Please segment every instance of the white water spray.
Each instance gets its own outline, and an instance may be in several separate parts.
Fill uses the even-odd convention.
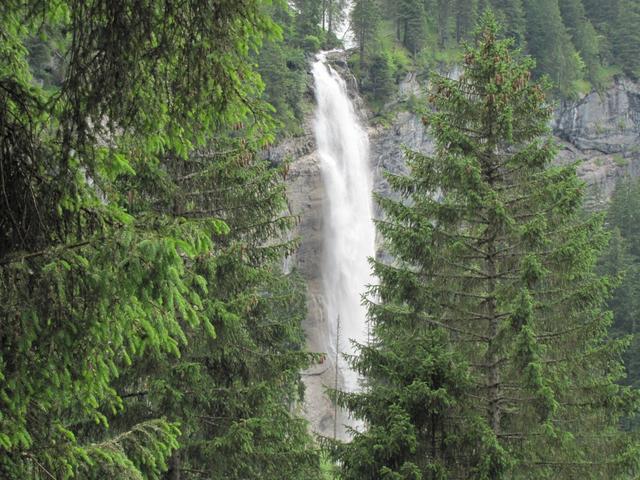
[[[372,179],[368,156],[369,146],[367,134],[360,124],[353,103],[348,95],[346,83],[334,69],[326,63],[326,53],[320,53],[312,69],[317,103],[314,128],[320,160],[320,166],[326,194],[324,209],[324,255],[322,265],[322,276],[328,329],[326,351],[335,355],[337,345],[339,353],[354,354],[354,349],[350,340],[365,344],[367,340],[366,309],[361,303],[361,297],[372,280],[368,258],[375,256],[375,230],[373,222],[372,193]],[[340,387],[348,392],[358,390],[358,375],[348,367],[340,356],[338,365],[343,381]],[[338,318],[340,325],[340,335],[336,338]]]

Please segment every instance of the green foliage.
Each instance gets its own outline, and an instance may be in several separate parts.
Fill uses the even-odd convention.
[[[339,23],[345,20],[345,16],[348,14],[348,4],[347,0],[322,0],[322,27],[327,33],[327,41],[328,43],[327,48],[331,48],[331,46],[336,46],[335,40],[338,40],[335,36],[335,31]]]
[[[307,39],[303,40],[302,45],[298,45],[295,24],[295,14],[285,5],[277,4],[272,6],[269,13],[282,29],[282,38],[267,40],[261,49],[258,58],[258,70],[265,85],[264,97],[274,108],[273,117],[281,123],[280,134],[287,135],[300,133],[303,116],[304,95],[307,85],[307,60],[303,51],[317,51],[320,47],[320,42],[316,37],[313,45],[309,45]]]
[[[308,35],[319,36],[321,31],[321,24],[323,15],[322,2],[315,0],[294,0],[293,4],[297,10],[298,14],[296,17],[297,24],[296,28],[302,38],[303,37]]]
[[[456,0],[454,3],[455,29],[455,40],[458,45],[460,43],[464,40],[468,39],[474,28],[476,19],[478,14],[478,0]]]
[[[551,108],[544,99],[543,85],[530,81],[531,60],[511,52],[512,40],[500,40],[494,16],[486,13],[473,45],[466,50],[463,73],[458,80],[435,77],[430,96],[430,113],[424,117],[437,142],[433,157],[407,151],[408,176],[387,175],[390,184],[402,199],[377,198],[385,217],[377,223],[392,261],[372,261],[380,284],[371,288],[368,306],[375,339],[368,345],[361,345],[353,364],[366,380],[363,392],[338,394],[338,400],[367,425],[367,430],[355,433],[352,443],[335,446],[344,479],[544,478],[631,478],[638,474],[637,444],[619,428],[620,419],[638,409],[638,392],[616,383],[624,377],[620,357],[627,341],[608,337],[611,314],[602,308],[611,290],[611,280],[595,275],[594,266],[608,239],[599,216],[585,218],[581,210],[584,187],[573,166],[552,166],[556,150],[547,136]]]
[[[276,269],[283,256],[292,250],[294,243],[274,243],[270,240],[280,238],[292,224],[293,218],[279,216],[285,207],[282,172],[257,159],[256,152],[238,152],[237,156],[218,157],[216,152],[230,147],[221,145],[217,149],[201,152],[199,158],[210,168],[186,173],[190,178],[186,187],[194,204],[185,214],[200,216],[211,207],[226,220],[230,232],[220,239],[215,254],[198,257],[192,268],[204,280],[209,293],[202,298],[202,315],[211,322],[215,336],[206,327],[192,330],[188,336],[188,347],[178,359],[148,356],[135,363],[130,373],[122,378],[118,385],[121,396],[127,398],[125,415],[113,419],[127,425],[149,415],[165,415],[182,426],[181,448],[171,459],[172,468],[181,471],[184,478],[199,478],[198,471],[205,471],[217,478],[241,479],[316,478],[319,474],[318,453],[307,432],[307,424],[290,413],[299,400],[299,372],[309,364],[310,356],[303,350],[304,340],[300,326],[306,312],[304,305],[305,294],[299,277],[282,275]]]
[[[407,71],[410,61],[403,49],[395,45],[385,30],[388,26],[381,22],[384,6],[377,0],[359,0],[354,2],[351,14],[351,23],[359,48],[357,53],[351,56],[350,61],[352,70],[359,80],[359,90],[370,103],[374,110],[379,111],[388,102],[395,90],[395,82]]]
[[[618,62],[623,68],[624,72],[634,78],[640,78],[640,60],[638,53],[640,46],[640,32],[638,28],[640,24],[640,1],[636,0],[621,0],[619,7],[617,20],[615,24],[615,29],[613,37],[613,52]]]
[[[553,94],[562,98],[576,98],[591,90],[592,86],[598,90],[607,88],[615,71],[622,69],[628,76],[637,77],[638,26],[638,0],[617,0],[604,3],[587,0],[467,0],[463,1],[423,0],[362,0],[354,3],[353,20],[362,64],[359,71],[364,79],[368,74],[367,63],[370,51],[382,56],[399,46],[407,51],[415,61],[414,68],[427,75],[447,64],[452,52],[457,53],[464,42],[468,40],[480,14],[487,9],[492,9],[498,20],[504,27],[503,35],[514,40],[514,45],[535,58],[537,64],[532,73],[538,78],[546,75],[552,80]]]
[[[636,256],[640,256],[640,224],[637,220],[637,213],[640,206],[640,188],[639,183],[628,177],[624,177],[618,181],[611,200],[611,204],[607,213],[607,224],[613,229],[620,229],[620,234],[629,241],[629,250],[632,255]]]
[[[391,61],[389,57],[384,55],[377,55],[372,59],[370,68],[371,82],[371,88],[374,98],[381,99],[388,98],[393,93],[394,83],[392,67]]]
[[[90,444],[86,447],[86,462],[81,463],[76,473],[77,477],[89,480],[100,480],[106,478],[116,478],[124,480],[163,479],[162,473],[167,469],[166,460],[178,446],[177,436],[181,433],[176,425],[169,424],[161,420],[152,420],[139,423],[129,430],[114,436],[100,443]]]
[[[523,4],[523,0],[490,0],[491,7],[495,9],[496,15],[499,21],[505,28],[504,32],[508,37],[513,38],[516,46],[522,48],[526,47],[526,40],[527,22],[525,16],[525,12]]]
[[[179,458],[195,471],[233,458],[238,477],[269,478],[277,468],[289,478],[314,478],[319,463],[303,422],[292,416],[298,384],[297,372],[310,360],[301,348],[300,322],[304,295],[295,281],[273,270],[292,247],[280,240],[293,221],[286,217],[282,173],[259,160],[259,150],[274,137],[269,105],[261,99],[264,85],[252,63],[264,38],[275,42],[282,32],[258,1],[218,0],[210,3],[162,1],[4,2],[0,18],[0,251],[0,478],[119,478],[156,479],[180,474]],[[53,92],[45,92],[30,73],[49,59],[36,39],[38,32],[51,32],[52,44],[66,62]],[[202,415],[216,398],[229,400],[222,427],[211,430]],[[282,75],[280,83],[295,87],[296,79]],[[192,454],[192,445],[205,448],[206,454]],[[282,102],[291,109],[298,93]],[[258,359],[269,358],[269,369],[262,368]],[[265,94],[276,103],[277,93]]]
[[[377,0],[354,0],[351,12],[351,27],[359,47],[359,57],[361,68],[364,66],[370,54],[376,47],[376,37],[380,27],[381,13],[380,5]]]
[[[348,12],[346,0],[295,0],[289,3],[295,12],[295,37],[294,44],[302,48],[308,53],[316,54],[321,47],[326,50],[340,47],[343,41],[336,36],[336,30],[345,19]],[[281,7],[289,9],[282,1]]]
[[[374,105],[378,105],[380,109],[391,98],[394,93],[395,88],[394,73],[394,67],[388,55],[382,54],[378,54],[373,56],[368,64],[367,76],[363,79],[360,87],[362,92],[371,100]]]
[[[586,12],[588,16],[594,24],[599,30],[604,30],[612,25],[613,25],[618,14],[619,8],[620,0],[610,0],[605,6],[600,0],[582,0]]]
[[[321,44],[320,40],[317,36],[311,35],[306,35],[303,40],[303,46],[306,51],[314,52],[319,50]]]
[[[398,20],[400,27],[402,43],[414,56],[423,48],[425,43],[426,29],[425,7],[424,2],[417,0],[401,0],[399,7],[399,16]],[[448,10],[445,8],[449,2],[442,1],[438,3],[439,7],[437,11],[440,15],[438,25],[444,26],[439,31],[440,46],[444,46],[446,38],[445,34],[446,30]]]
[[[565,96],[571,95],[571,84],[582,76],[582,62],[573,44],[561,17],[558,0],[524,0],[527,26],[527,31],[526,35],[528,51],[536,58],[536,67],[534,71],[539,75],[547,74],[557,89]]]
[[[640,183],[630,178],[623,178],[617,183],[607,214],[607,225],[611,232],[609,246],[600,260],[600,268],[603,273],[619,279],[608,305],[614,313],[614,321],[612,327],[612,336],[617,337],[631,336],[631,345],[624,355],[627,376],[623,383],[638,388],[640,384],[640,360],[638,356],[640,341],[638,334],[638,319],[640,315],[640,235],[637,214],[640,203]],[[627,424],[637,429],[638,421],[637,416],[628,420]]]
[[[599,79],[598,75],[601,68],[599,55],[600,49],[598,34],[591,22],[586,16],[586,12],[582,4],[581,0],[568,0],[570,1],[559,2],[562,17],[574,44],[579,52],[586,65],[587,79],[594,83],[598,86]]]

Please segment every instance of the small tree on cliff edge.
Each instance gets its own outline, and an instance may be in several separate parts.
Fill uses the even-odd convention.
[[[467,48],[460,79],[436,78],[429,99],[434,112],[425,118],[437,142],[433,157],[407,151],[410,175],[388,177],[393,188],[405,197],[400,201],[378,198],[386,217],[377,225],[395,262],[373,262],[380,284],[370,292],[377,300],[369,305],[375,340],[361,349],[353,364],[367,379],[364,392],[338,395],[341,402],[368,426],[364,432],[356,433],[352,442],[337,448],[344,479],[432,479],[455,478],[494,479],[632,478],[638,471],[637,447],[617,428],[620,415],[637,407],[637,394],[615,382],[625,375],[619,356],[626,343],[607,339],[611,315],[600,308],[610,291],[610,280],[593,275],[595,260],[607,242],[600,217],[582,217],[583,186],[573,166],[554,166],[555,147],[546,133],[551,110],[544,98],[542,86],[529,80],[533,61],[513,56],[510,40],[501,40],[493,14],[485,14],[474,45]]]

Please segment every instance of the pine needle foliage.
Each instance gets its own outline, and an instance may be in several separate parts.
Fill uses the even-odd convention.
[[[640,208],[640,184],[635,178],[623,177],[617,183],[607,210],[606,224],[611,233],[610,245],[600,260],[600,270],[614,278],[618,277],[619,281],[609,302],[609,306],[614,314],[614,322],[610,331],[613,336],[631,336],[631,345],[624,355],[625,366],[627,370],[627,377],[623,382],[638,389],[640,377],[639,347],[638,321],[640,310],[640,249],[640,236],[638,232],[639,225],[636,219]],[[637,431],[638,417],[625,420],[625,427]]]
[[[275,270],[292,244],[278,241],[294,219],[282,215],[285,205],[282,172],[261,161],[256,153],[274,137],[269,105],[260,100],[264,86],[252,63],[263,38],[277,38],[281,33],[258,1],[212,1],[8,0],[0,6],[0,477],[10,479],[124,478],[141,479],[180,478],[174,459],[194,431],[195,442],[223,443],[228,429],[208,430],[206,422],[178,400],[187,398],[198,368],[207,368],[196,408],[214,400],[221,385],[208,378],[225,375],[223,368],[233,365],[224,386],[248,411],[229,405],[227,425],[257,424],[250,432],[237,428],[245,449],[228,440],[229,450],[197,460],[215,465],[233,450],[237,465],[244,464],[257,431],[273,445],[262,450],[310,473],[318,462],[315,450],[289,458],[287,445],[303,449],[310,444],[305,425],[291,415],[298,372],[309,358],[300,348],[300,289],[286,290],[292,281]],[[60,87],[46,92],[33,78],[28,64],[30,39],[55,31],[63,37],[59,44],[64,71]],[[268,374],[241,375],[265,352],[277,358]],[[264,306],[271,295],[282,294],[277,313]],[[255,462],[251,475],[255,478],[267,462]],[[259,352],[250,356],[239,345]],[[187,464],[195,472],[203,465]],[[135,399],[145,408],[132,407]]]
[[[279,270],[283,255],[291,252],[296,242],[273,242],[287,232],[294,218],[281,215],[286,205],[280,169],[274,169],[250,151],[213,161],[203,171],[200,162],[217,157],[216,153],[224,147],[199,151],[193,170],[180,178],[189,177],[184,214],[194,219],[207,214],[212,208],[228,227],[228,233],[216,237],[216,252],[195,258],[192,267],[207,289],[201,293],[201,312],[207,322],[187,332],[187,347],[179,358],[151,355],[137,361],[117,384],[125,400],[125,414],[113,419],[123,429],[145,417],[164,415],[181,425],[181,448],[171,456],[171,472],[180,472],[180,478],[279,479],[313,479],[319,475],[319,453],[307,431],[307,424],[292,413],[299,401],[300,371],[307,367],[312,357],[305,351],[301,323],[306,314],[304,286],[295,274],[283,275]],[[175,201],[169,200],[166,208],[175,206]]]
[[[369,308],[375,338],[370,345],[361,345],[353,364],[366,380],[364,392],[339,395],[340,401],[368,426],[349,443],[336,448],[344,479],[501,479],[634,478],[638,473],[638,446],[618,428],[621,417],[638,408],[638,393],[617,383],[625,376],[620,357],[628,342],[608,338],[611,314],[602,308],[613,282],[594,274],[595,261],[607,243],[600,216],[582,216],[583,183],[576,176],[575,165],[554,166],[555,150],[547,131],[551,110],[544,97],[542,84],[531,81],[532,61],[511,50],[512,40],[501,40],[494,16],[486,12],[473,44],[466,48],[463,72],[459,79],[435,78],[430,95],[431,113],[424,118],[437,142],[433,156],[406,151],[410,173],[405,176],[388,175],[391,186],[403,199],[377,198],[385,216],[377,223],[393,262],[373,261],[379,284],[371,288]]]

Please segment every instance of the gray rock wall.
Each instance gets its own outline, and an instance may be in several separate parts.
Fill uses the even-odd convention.
[[[308,312],[304,327],[307,338],[307,347],[309,351],[319,353],[323,351],[324,339],[329,335],[327,322],[324,315],[321,270],[323,239],[323,203],[325,196],[319,165],[312,125],[312,113],[305,120],[305,135],[297,138],[287,139],[265,153],[272,163],[279,163],[285,160],[291,161],[287,177],[287,191],[289,212],[299,218],[293,234],[300,242],[297,251],[287,262],[288,268],[295,268],[305,280],[307,285],[307,304]],[[301,413],[310,421],[313,432],[329,437],[333,437],[335,426],[337,438],[346,438],[346,432],[343,425],[346,421],[345,413],[336,409],[325,393],[327,388],[335,387],[336,372],[334,358],[324,357],[322,361],[302,373],[305,389],[305,395]],[[335,423],[334,419],[336,412],[338,417]]]
[[[599,206],[610,198],[618,178],[628,174],[635,176],[640,175],[640,85],[627,79],[617,79],[606,92],[592,93],[575,102],[564,102],[556,111],[552,126],[554,135],[558,138],[559,147],[558,162],[578,162],[578,174],[586,181],[590,188],[589,202],[594,206]]]

